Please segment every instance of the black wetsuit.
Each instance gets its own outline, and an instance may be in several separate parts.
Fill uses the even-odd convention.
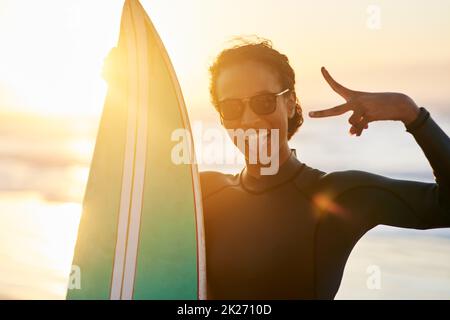
[[[351,170],[327,173],[310,167],[298,160],[294,154],[281,166],[279,172],[272,176],[263,176],[259,179],[246,175],[245,170],[238,175],[229,175],[216,172],[201,172],[205,223],[208,299],[332,299],[338,290],[348,256],[357,242],[367,231],[380,224],[407,228],[424,229],[443,227],[450,227],[450,139],[422,107],[421,112],[416,120],[406,128],[414,137],[432,166],[437,183],[427,183],[393,179],[362,171]]]

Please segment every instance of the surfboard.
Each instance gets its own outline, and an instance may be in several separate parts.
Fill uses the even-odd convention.
[[[124,59],[120,63],[119,69],[124,71],[122,75],[108,83],[108,90],[100,123],[83,203],[83,208],[73,260],[73,267],[77,269],[78,286],[68,288],[67,299],[206,299],[206,279],[204,234],[199,177],[196,165],[192,138],[189,147],[189,164],[176,164],[172,159],[172,149],[175,143],[171,138],[172,132],[181,128],[191,131],[181,90],[172,64],[161,40],[147,13],[137,0],[126,0],[123,7],[118,45]]]

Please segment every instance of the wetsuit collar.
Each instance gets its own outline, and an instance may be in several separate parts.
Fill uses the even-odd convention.
[[[259,193],[264,192],[283,184],[291,180],[297,176],[304,167],[304,164],[297,159],[295,149],[291,149],[291,153],[289,158],[281,165],[277,174],[273,175],[266,175],[256,178],[247,173],[247,169],[245,168],[241,171],[240,176],[240,183],[245,190],[252,193]]]

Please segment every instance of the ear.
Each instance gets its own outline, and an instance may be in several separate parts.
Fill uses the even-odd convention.
[[[297,93],[293,92],[291,93],[290,93],[287,99],[287,104],[288,118],[291,119],[294,117],[296,110],[297,101],[296,94]]]

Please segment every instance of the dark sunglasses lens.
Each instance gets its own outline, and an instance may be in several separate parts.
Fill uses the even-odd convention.
[[[227,100],[229,101],[224,101],[219,103],[219,108],[222,118],[226,120],[234,120],[240,117],[242,112],[243,106],[244,108],[243,103],[239,100]]]
[[[268,94],[270,95],[262,95],[251,98],[250,105],[253,111],[258,114],[268,114],[273,113],[276,107],[276,96],[272,95]]]

